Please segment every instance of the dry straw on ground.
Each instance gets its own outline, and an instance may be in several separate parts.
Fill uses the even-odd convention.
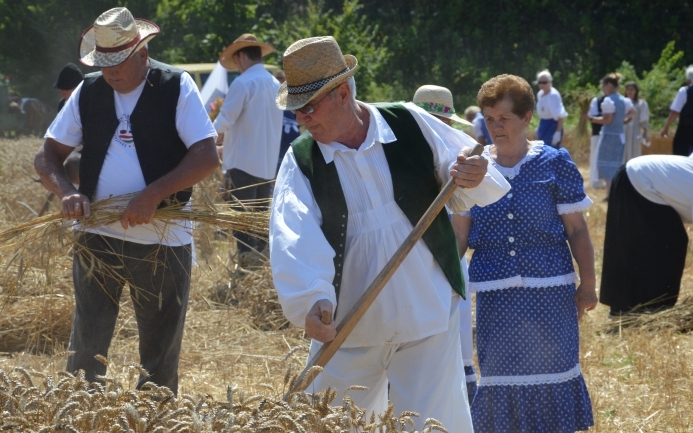
[[[266,399],[275,405],[289,367],[296,374],[305,364],[308,343],[300,329],[287,325],[276,312],[277,305],[267,267],[260,267],[246,271],[237,267],[231,241],[215,238],[214,227],[200,224],[195,233],[198,264],[193,271],[193,281],[180,365],[180,397],[175,403],[177,408],[193,407],[185,415],[189,421],[201,399],[200,411],[206,413],[226,404],[227,386],[237,386],[233,404],[240,403],[240,391],[248,398],[256,395]],[[690,432],[693,420],[693,336],[674,327],[623,326],[619,332],[609,332],[608,308],[601,306],[590,312],[580,325],[581,344],[580,361],[592,401],[595,420],[594,432]],[[72,305],[70,257],[61,251],[51,269],[25,268],[22,287],[11,287],[18,273],[17,263],[0,276],[0,343],[11,334],[12,350],[0,349],[0,366],[14,381],[23,381],[15,366],[52,376],[57,384],[63,377],[64,357],[51,355],[66,348],[68,319],[48,308],[67,309]],[[41,209],[48,193],[30,178],[33,174],[32,157],[41,140],[0,141],[0,179],[5,187],[0,192],[0,230],[33,218],[31,209]],[[116,414],[130,399],[148,400],[147,396],[131,392],[128,384],[134,384],[132,364],[137,362],[137,332],[131,300],[124,295],[114,338],[108,356],[111,362],[108,375],[123,384],[120,403],[109,413]],[[585,212],[595,248],[598,277],[601,267],[606,210],[605,191],[588,189],[588,194],[596,203]],[[689,314],[693,307],[685,299],[693,295],[693,250],[690,249],[682,284],[681,304],[667,314]],[[587,178],[586,149],[567,141],[567,146],[576,159],[583,175]],[[202,190],[213,199],[220,179],[218,175],[205,181]],[[45,393],[44,378],[33,374],[35,385]],[[45,329],[62,330],[42,337],[36,337]],[[146,417],[146,406],[133,406]],[[0,388],[9,388],[0,378]],[[408,408],[394,408],[398,414]],[[693,230],[688,226],[689,237],[693,237]]]

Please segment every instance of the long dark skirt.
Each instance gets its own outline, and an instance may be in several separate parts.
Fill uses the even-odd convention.
[[[671,207],[654,203],[641,196],[635,189],[628,178],[624,165],[616,173],[611,187],[607,216],[602,277],[600,293],[600,302],[610,306],[612,314],[616,314],[635,310],[650,311],[670,307],[675,304],[678,296],[687,250],[688,238],[679,214]]]
[[[693,151],[693,126],[683,125],[679,124],[673,142],[673,155],[689,156]]]

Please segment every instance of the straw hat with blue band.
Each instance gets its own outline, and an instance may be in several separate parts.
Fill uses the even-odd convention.
[[[330,36],[302,39],[291,45],[283,54],[283,68],[286,75],[286,80],[279,88],[276,99],[276,103],[279,108],[285,110],[296,110],[304,106],[310,101],[324,95],[346,81],[355,74],[358,67],[358,60],[353,55],[343,55],[335,39]]]

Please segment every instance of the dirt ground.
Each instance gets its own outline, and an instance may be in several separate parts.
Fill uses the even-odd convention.
[[[280,313],[267,267],[248,273],[238,269],[230,258],[233,252],[229,240],[215,238],[213,228],[200,226],[195,233],[198,266],[194,267],[191,293],[180,367],[180,392],[223,399],[227,385],[236,385],[242,390],[274,396],[281,396],[287,367],[297,372],[304,365],[308,343],[301,330],[286,324]],[[674,330],[656,332],[632,327],[619,327],[607,318],[608,307],[601,305],[588,314],[580,325],[582,368],[592,400],[595,419],[594,432],[689,432],[693,428],[693,337]],[[8,265],[13,253],[11,247],[0,250],[4,273],[0,277],[0,370],[21,366],[53,374],[64,368],[72,306],[70,249],[65,247],[50,251],[51,261],[48,267],[25,269],[16,262]],[[48,194],[34,179],[33,156],[42,141],[38,139],[0,140],[0,231],[30,219],[45,204]],[[123,295],[121,312],[108,356],[112,364],[110,371],[128,384],[128,363],[137,362],[137,330],[128,293]],[[587,193],[596,202],[585,213],[595,248],[598,279],[600,275],[606,211],[605,191],[588,188]],[[693,295],[693,249],[689,248],[680,302]],[[573,151],[582,173],[587,176],[584,148]],[[218,180],[213,177],[203,182],[203,189],[214,196]],[[18,274],[23,276],[22,285],[17,285]],[[687,226],[689,237],[693,237],[693,229]]]

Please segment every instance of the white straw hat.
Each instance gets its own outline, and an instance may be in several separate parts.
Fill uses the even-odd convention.
[[[424,85],[417,90],[413,98],[413,103],[433,115],[447,118],[459,123],[472,126],[472,124],[466,120],[461,118],[455,114],[456,112],[454,108],[453,98],[450,90],[444,87],[433,85]]]
[[[130,56],[158,34],[160,30],[156,24],[147,20],[134,18],[128,9],[120,6],[109,10],[100,15],[92,25],[81,35],[79,50],[80,62],[86,65],[96,67],[111,67],[116,66],[127,60]]]
[[[327,93],[353,76],[358,67],[357,59],[351,55],[343,55],[339,46],[333,36],[324,36],[299,40],[287,48],[283,55],[283,66],[286,76],[286,80],[279,88],[276,99],[276,103],[279,108],[285,110],[295,110],[301,108],[311,100]]]

